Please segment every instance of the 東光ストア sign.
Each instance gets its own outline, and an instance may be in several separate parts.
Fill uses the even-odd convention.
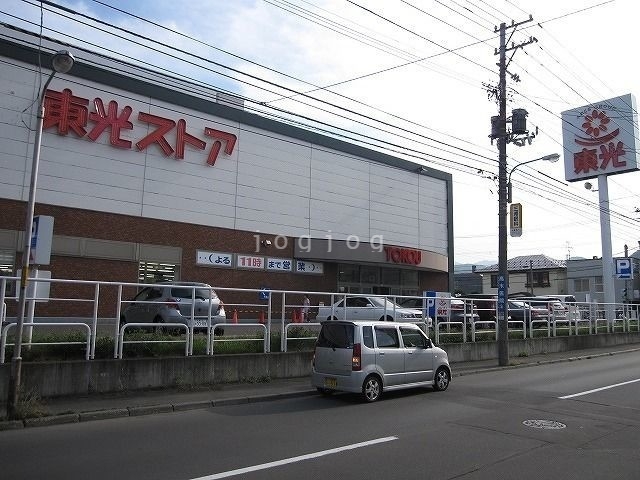
[[[636,105],[634,95],[629,94],[562,112],[563,141],[565,164],[565,180],[570,181],[577,181],[604,175],[618,174],[638,169],[636,155],[636,142],[639,137]]]

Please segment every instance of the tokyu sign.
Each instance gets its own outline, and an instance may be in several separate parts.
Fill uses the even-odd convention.
[[[636,102],[632,94],[614,98],[562,112],[563,144],[565,155],[565,180],[570,181],[577,181],[604,175],[617,174],[637,170],[636,143],[639,138]]]

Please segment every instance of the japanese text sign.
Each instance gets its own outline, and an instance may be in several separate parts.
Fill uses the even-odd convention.
[[[510,235],[513,237],[520,237],[522,234],[522,230],[523,226],[522,221],[522,205],[519,203],[514,203],[510,205]]]
[[[62,91],[46,90],[44,102],[45,112],[43,123],[43,130],[55,127],[59,135],[66,136],[71,131],[78,137],[85,137],[94,142],[107,130],[111,146],[126,149],[133,149],[133,141],[122,138],[123,130],[134,130],[134,125],[129,119],[134,110],[129,106],[120,107],[115,100],[108,101],[107,108],[101,98],[95,98],[92,103],[86,98],[75,96],[69,88]],[[165,156],[173,156],[177,160],[185,159],[185,146],[197,150],[205,150],[208,144],[202,138],[187,132],[187,124],[185,119],[173,120],[141,111],[134,118],[145,127],[140,127],[140,139],[134,144],[137,151],[142,151],[154,145],[162,151]],[[206,126],[201,132],[210,144],[206,157],[206,164],[214,166],[221,149],[227,155],[232,155],[237,139],[236,135]],[[175,134],[170,133],[175,129]]]
[[[604,175],[618,174],[638,169],[636,154],[636,142],[639,137],[636,103],[632,94],[621,96],[562,112],[563,141],[565,164],[565,180],[570,181],[577,181]]]
[[[196,265],[207,265],[219,267],[233,267],[233,254],[229,253],[218,252],[204,251],[198,250],[196,257]]]
[[[323,274],[323,265],[322,263],[306,261],[298,260],[296,262],[296,273],[317,274]]]
[[[267,258],[266,266],[267,270],[276,271],[288,272],[292,272],[293,268],[293,262],[291,259],[281,258]]]
[[[245,255],[238,254],[236,258],[236,265],[238,268],[253,269],[258,269],[263,270],[265,267],[265,261],[264,257],[253,256]]]

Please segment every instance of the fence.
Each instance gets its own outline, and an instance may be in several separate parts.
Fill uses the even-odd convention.
[[[23,324],[23,344],[29,348],[53,343],[33,340],[33,330],[47,329],[58,331],[80,330],[86,334],[84,342],[58,340],[57,344],[85,344],[87,359],[95,359],[97,337],[107,337],[113,341],[113,358],[124,358],[126,345],[138,343],[185,343],[184,356],[193,355],[194,339],[203,334],[206,344],[206,355],[212,355],[216,344],[227,342],[262,343],[262,352],[270,352],[273,335],[280,335],[280,351],[287,352],[291,341],[314,341],[322,321],[327,319],[400,320],[421,324],[437,343],[495,341],[498,334],[495,306],[487,306],[486,299],[468,298],[432,298],[325,292],[289,291],[219,287],[191,283],[169,285],[161,284],[108,282],[59,279],[31,279],[27,294],[27,309]],[[524,300],[509,310],[508,331],[510,338],[529,338],[540,336],[580,335],[640,331],[637,305],[626,304],[576,303],[561,311],[537,307]],[[17,320],[7,313],[16,310],[17,297],[6,294],[9,286],[17,285],[19,277],[1,277],[0,282],[0,363],[5,363],[6,347],[14,345]],[[160,338],[134,338],[128,333],[139,329],[171,331],[177,335]],[[48,296],[41,295],[37,284],[46,284]],[[305,305],[304,294],[313,299],[313,306]],[[615,312],[614,318],[607,318],[608,312]],[[161,288],[169,288],[168,293],[163,293]],[[426,305],[435,305],[430,312]],[[130,298],[124,291],[133,292]],[[156,292],[155,296],[144,292]]]

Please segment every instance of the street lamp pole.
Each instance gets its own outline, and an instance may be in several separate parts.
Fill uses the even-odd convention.
[[[30,182],[30,186],[24,234],[24,247],[22,255],[22,265],[19,296],[18,300],[17,323],[8,389],[7,414],[10,419],[15,419],[19,400],[21,381],[21,368],[22,360],[21,356],[25,309],[26,305],[26,296],[29,273],[31,250],[31,235],[34,215],[38,170],[39,166],[44,114],[44,103],[46,90],[56,73],[66,73],[73,67],[74,57],[70,52],[63,50],[55,53],[52,58],[53,69],[39,93],[37,115]]]
[[[509,171],[507,186],[507,203],[512,203],[512,189],[511,176],[513,172],[517,169],[522,166],[533,162],[542,161],[548,161],[554,163],[560,159],[560,155],[556,153],[546,155],[542,157],[520,163],[514,166],[510,172]]]

